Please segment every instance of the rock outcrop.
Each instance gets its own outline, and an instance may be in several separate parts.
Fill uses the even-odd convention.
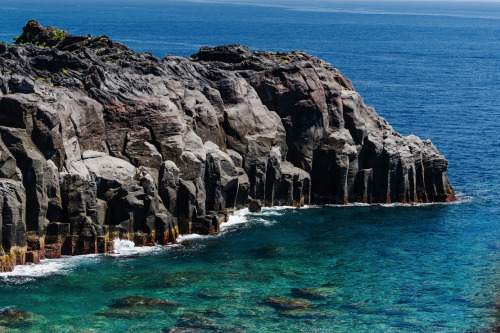
[[[65,32],[30,20],[14,46],[0,45],[0,270],[10,270],[15,265],[50,257],[111,251],[113,237],[127,238],[139,245],[173,243],[179,234],[217,232],[231,210],[247,206],[253,200],[268,206],[361,202],[372,203],[450,201],[456,198],[446,175],[448,163],[430,142],[398,134],[373,108],[367,107],[348,79],[328,63],[302,52],[280,53],[256,52],[239,45],[205,47],[189,58],[167,56],[161,60],[147,53],[136,53],[104,36],[73,36]]]

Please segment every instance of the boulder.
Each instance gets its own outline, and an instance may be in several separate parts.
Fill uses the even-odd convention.
[[[260,213],[262,205],[261,204],[260,200],[256,200],[255,199],[251,200],[248,207],[250,212],[255,213]]]

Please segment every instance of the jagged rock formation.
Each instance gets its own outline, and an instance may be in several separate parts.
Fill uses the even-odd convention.
[[[76,36],[29,21],[15,46],[0,45],[0,270],[8,270],[26,260],[35,262],[44,257],[110,251],[113,237],[133,239],[137,244],[172,243],[179,233],[214,233],[231,210],[248,205],[252,199],[261,201],[263,205],[301,205],[311,203],[386,202],[422,202],[455,200],[454,194],[446,175],[448,163],[432,144],[413,136],[403,137],[371,108],[366,107],[349,80],[329,64],[302,52],[282,53],[254,52],[243,46],[204,47],[189,59],[169,55],[161,60],[147,53],[135,53],[122,44],[113,42],[107,37]]]

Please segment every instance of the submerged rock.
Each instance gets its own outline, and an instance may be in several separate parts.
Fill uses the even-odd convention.
[[[178,306],[178,303],[163,299],[138,296],[127,296],[115,299],[114,299],[108,309],[96,312],[96,315],[110,318],[123,319],[127,319],[144,318],[150,316],[154,313],[160,311],[164,311],[173,309]]]
[[[137,53],[105,36],[74,36],[65,31],[29,21],[14,46],[0,46],[0,199],[0,271],[12,270],[15,265],[24,263],[26,251],[32,263],[38,258],[112,251],[112,238],[133,239],[136,245],[174,243],[179,234],[219,232],[220,223],[226,220],[228,210],[249,206],[250,212],[259,212],[262,206],[360,202],[444,202],[456,199],[446,174],[448,162],[428,140],[398,134],[373,108],[367,107],[349,80],[329,64],[313,56],[297,51],[287,53],[254,51],[239,45],[204,47],[189,58],[169,56],[159,59],[148,53]]]
[[[170,333],[207,332],[230,333],[240,333],[244,331],[236,328],[230,327],[226,327],[218,324],[214,321],[208,318],[196,315],[187,314],[182,316],[181,316],[176,325],[172,327],[164,328],[162,332]]]
[[[278,310],[286,310],[305,309],[310,308],[312,305],[308,300],[293,299],[278,297],[269,297],[263,301],[263,304],[267,305],[274,308]]]
[[[138,296],[128,296],[119,298],[113,300],[112,308],[137,308],[158,309],[162,309],[171,308],[179,305],[178,303],[171,301],[163,299],[157,298],[153,298]]]
[[[284,248],[282,246],[278,245],[270,245],[268,246],[267,246],[252,250],[249,251],[255,259],[274,259],[278,257],[282,256]]]
[[[13,328],[25,326],[30,325],[35,318],[35,316],[33,313],[21,310],[10,308],[0,309],[0,327],[3,326],[9,328]]]
[[[186,327],[202,329],[207,329],[209,330],[218,328],[218,325],[212,320],[208,318],[200,316],[194,315],[183,315],[179,320],[177,324],[178,326],[182,327]]]

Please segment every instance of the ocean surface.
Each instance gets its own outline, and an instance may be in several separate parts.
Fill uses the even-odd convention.
[[[18,1],[0,1],[0,40],[11,41],[29,19],[68,30],[72,34],[108,35],[111,39],[125,43],[138,52],[149,52],[160,58],[167,54],[190,56],[204,45],[243,44],[255,50],[284,51],[303,50],[329,62],[351,80],[367,105],[373,106],[400,133],[431,140],[450,162],[448,176],[461,201],[451,204],[419,205],[360,205],[266,209],[259,215],[240,210],[216,237],[186,236],[181,243],[171,247],[135,248],[125,241],[115,243],[120,254],[83,256],[43,261],[41,265],[16,267],[14,273],[0,274],[0,310],[10,308],[32,312],[29,321],[14,323],[0,319],[0,332],[159,332],[172,326],[197,327],[203,331],[248,332],[479,332],[491,329],[500,322],[500,12],[500,3],[407,2],[259,1],[71,1]],[[117,310],[112,307],[116,298],[134,295],[172,300],[179,305],[163,309],[141,309]],[[270,297],[308,300],[309,309],[276,310],[263,301]]]

